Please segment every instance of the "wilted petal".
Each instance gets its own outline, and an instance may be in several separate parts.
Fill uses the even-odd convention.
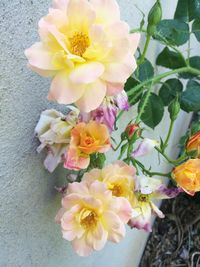
[[[140,143],[138,147],[132,154],[133,157],[139,157],[144,156],[152,152],[155,146],[159,145],[159,142],[158,141],[146,138],[144,138],[144,140]]]
[[[54,146],[49,147],[48,154],[44,162],[44,165],[46,169],[50,172],[53,172],[58,165],[63,161],[63,157],[66,151],[67,147],[66,145],[58,144],[56,145],[52,145]]]
[[[122,110],[128,111],[129,107],[128,98],[127,94],[124,90],[119,94],[117,94],[114,98],[119,109]]]

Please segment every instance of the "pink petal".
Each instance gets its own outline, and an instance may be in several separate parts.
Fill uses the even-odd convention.
[[[108,81],[107,86],[107,93],[105,93],[109,96],[113,96],[118,94],[123,91],[124,88],[124,84],[116,83],[109,83]]]
[[[67,7],[69,0],[54,0],[53,3],[53,8],[54,8],[58,9],[63,10],[67,9]]]
[[[91,5],[89,1],[85,0],[71,0],[68,5],[67,12],[68,19],[69,23],[69,25],[80,27],[80,29],[79,30],[87,28],[95,21],[95,11],[93,10]]]
[[[151,206],[154,213],[160,218],[164,218],[165,216],[161,210],[159,210],[157,206],[152,202],[151,201]]]
[[[51,173],[55,170],[58,165],[63,161],[63,155],[65,154],[67,147],[66,145],[60,144],[55,144],[57,145],[50,146],[49,149],[47,156],[44,161],[44,165],[47,170]]]
[[[122,197],[117,197],[115,200],[116,204],[117,202],[118,210],[117,215],[118,215],[122,222],[126,224],[131,218],[132,214],[132,208],[128,200]]]
[[[97,80],[97,81],[91,84],[87,85],[87,86],[82,97],[76,102],[76,104],[81,111],[85,112],[89,112],[99,107],[101,104],[106,94],[106,84],[100,80]]]
[[[89,246],[93,247],[94,250],[100,251],[105,245],[107,241],[108,233],[108,232],[104,230],[103,225],[99,222],[96,227],[94,231],[92,231],[88,232],[86,241]]]
[[[55,220],[56,223],[60,224],[61,223],[61,219],[66,211],[66,209],[62,208],[61,208],[56,215]]]
[[[106,24],[121,20],[120,19],[120,12],[119,7],[116,1],[114,0],[91,0],[90,2],[94,8],[96,12],[97,16],[97,22],[98,20]]]
[[[130,54],[127,54],[126,58],[121,62],[117,63],[111,63],[106,65],[104,74],[102,75],[102,79],[103,79],[111,83],[125,83],[129,76],[133,73],[137,66],[136,63],[134,56]]]
[[[32,46],[26,50],[25,49],[25,54],[29,61],[29,64],[34,67],[48,71],[57,70],[57,68],[52,62],[53,57],[53,53],[44,48],[43,44],[41,42],[37,42]]]
[[[67,18],[65,12],[62,11],[62,10],[50,8],[47,16],[41,18],[38,24],[39,28],[39,34],[41,38],[44,42],[46,42],[50,41],[50,43],[53,42],[55,42],[54,38],[52,38],[51,34],[52,34],[49,27],[53,26],[55,28],[59,29],[66,25],[67,23]]]
[[[108,233],[108,240],[112,241],[113,242],[119,243],[120,242],[122,238],[124,238],[126,232],[125,227],[123,223],[120,219],[115,213],[111,211],[108,211],[104,213],[104,217],[105,227],[107,229]]]
[[[136,54],[135,53],[139,45],[140,40],[141,36],[140,33],[132,33],[134,34],[130,34],[129,41],[130,39],[130,46],[132,54]]]
[[[95,62],[91,62],[89,63],[83,64],[73,69],[69,76],[69,79],[74,83],[79,84],[86,83],[86,84],[94,82],[102,75],[104,71],[104,67],[101,63]]]
[[[33,72],[35,72],[40,75],[44,77],[52,77],[56,75],[57,71],[56,69],[55,71],[49,70],[43,70],[39,68],[33,66],[28,63],[27,65],[29,69],[30,68]]]
[[[56,75],[52,82],[50,90],[48,97],[49,100],[55,100],[60,104],[69,104],[73,103],[79,99],[80,99],[84,92],[84,86],[80,85],[75,85],[71,83],[68,77],[68,72],[66,71],[62,71]]]
[[[68,240],[66,241],[71,241],[75,239],[76,237],[76,232],[72,230],[73,231],[62,231],[63,235],[63,239]]]
[[[72,244],[73,248],[78,255],[81,256],[89,256],[93,250],[92,247],[91,247],[87,245],[85,236],[83,236],[83,237],[79,239],[77,237],[76,239],[72,241]]]
[[[81,194],[76,193],[72,193],[68,195],[66,195],[66,196],[62,198],[62,207],[64,207],[67,211],[67,209],[71,209],[71,213],[74,209],[76,213],[81,207],[80,208],[79,204],[83,197]]]
[[[67,191],[68,194],[77,193],[83,195],[88,194],[89,191],[88,190],[87,184],[83,182],[80,183],[76,182],[72,182],[74,183],[70,183],[68,186]]]
[[[73,148],[71,146],[65,156],[64,164],[64,168],[71,170],[77,170],[86,169],[88,166],[90,162],[90,158],[89,155],[85,155],[83,156],[79,155],[77,148]]]
[[[141,213],[140,215],[136,215],[136,217],[132,218],[128,223],[128,225],[132,228],[142,229],[148,232],[150,232],[152,231],[151,224],[151,219],[152,211],[150,203],[146,202],[148,203],[143,203],[141,207]]]

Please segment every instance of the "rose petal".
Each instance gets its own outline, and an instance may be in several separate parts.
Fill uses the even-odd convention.
[[[106,94],[106,84],[100,80],[97,80],[97,81],[91,84],[87,85],[83,95],[82,96],[76,103],[80,110],[85,112],[89,112],[97,108],[102,102]]]
[[[94,82],[103,74],[104,70],[104,66],[101,64],[97,62],[90,62],[92,63],[83,64],[73,69],[69,76],[69,78],[73,83],[78,84],[86,83],[86,84]]]
[[[53,79],[48,97],[49,100],[56,100],[58,103],[63,104],[70,104],[77,101],[77,100],[81,98],[84,92],[84,86],[82,85],[75,85],[70,82],[67,71],[63,71],[59,73],[58,73],[54,79]]]

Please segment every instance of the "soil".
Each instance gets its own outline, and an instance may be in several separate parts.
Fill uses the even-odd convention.
[[[153,229],[146,246],[143,256],[141,260],[140,267],[200,267],[200,194],[197,194],[194,198],[182,193],[177,198],[164,201],[161,207],[161,209],[166,216],[164,219],[156,219]]]

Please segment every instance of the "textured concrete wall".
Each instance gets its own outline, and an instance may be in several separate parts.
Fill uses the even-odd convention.
[[[60,205],[60,199],[53,187],[61,182],[62,173],[61,169],[50,175],[43,167],[44,155],[36,155],[37,140],[33,137],[33,131],[41,111],[50,107],[58,107],[45,100],[50,82],[26,69],[26,60],[23,53],[24,49],[28,47],[37,40],[37,23],[40,17],[46,14],[50,1],[46,0],[0,0],[0,127],[0,252],[0,267],[67,267],[94,267],[107,266],[114,267],[133,267],[137,266],[147,235],[142,232],[128,230],[128,236],[117,246],[109,243],[101,253],[94,253],[91,257],[84,259],[75,255],[71,248],[70,244],[62,239],[59,226],[54,224],[54,217]],[[138,25],[139,12],[134,9],[135,2],[144,10],[148,10],[153,1],[119,0],[123,17],[133,26]],[[169,0],[168,4],[172,9],[175,1]],[[166,129],[166,119],[160,129]],[[155,57],[152,49],[151,57]],[[122,127],[126,124],[123,120]]]

